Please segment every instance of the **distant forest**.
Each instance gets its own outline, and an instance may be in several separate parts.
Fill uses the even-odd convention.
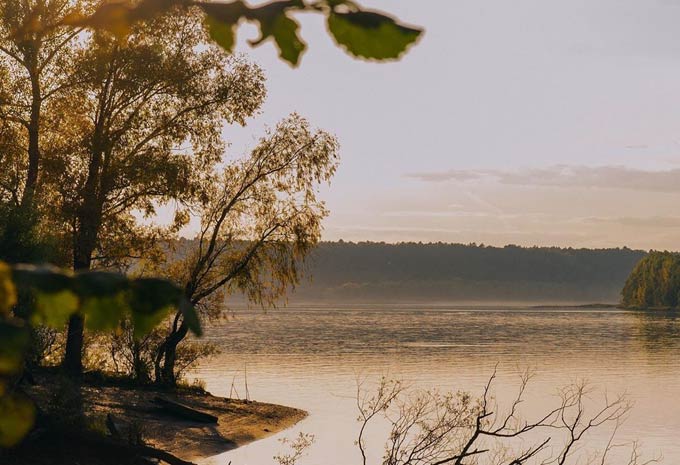
[[[313,301],[391,302],[397,301],[448,302],[585,303],[595,302],[614,303],[619,302],[621,289],[634,266],[645,256],[647,252],[625,248],[605,249],[582,249],[547,247],[521,247],[517,246],[493,247],[473,244],[417,243],[404,243],[394,244],[367,242],[354,243],[341,241],[320,243],[308,259],[306,274],[297,290],[290,298],[291,303]]]

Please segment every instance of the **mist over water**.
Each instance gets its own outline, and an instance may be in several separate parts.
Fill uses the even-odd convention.
[[[222,354],[193,373],[206,381],[208,390],[216,395],[244,397],[246,376],[250,399],[287,405],[307,410],[311,415],[289,431],[204,461],[208,464],[252,465],[273,463],[272,456],[284,449],[277,439],[296,436],[299,431],[315,434],[317,441],[301,464],[348,465],[360,462],[354,441],[357,432],[355,395],[358,377],[368,386],[382,375],[403,379],[415,387],[470,391],[478,395],[496,366],[498,370],[497,394],[500,401],[511,399],[516,391],[519,371],[530,367],[536,374],[527,393],[524,413],[530,418],[555,406],[557,389],[582,378],[599,390],[594,394],[627,392],[635,405],[620,433],[621,441],[639,439],[649,456],[662,451],[665,464],[680,464],[680,402],[680,315],[675,313],[643,312],[605,309],[377,305],[335,306],[283,308],[266,312],[259,310],[234,310],[227,319],[208,330],[207,338],[221,346]],[[368,439],[372,463],[380,463],[385,432],[376,430]],[[605,444],[610,430],[597,432],[584,450]]]

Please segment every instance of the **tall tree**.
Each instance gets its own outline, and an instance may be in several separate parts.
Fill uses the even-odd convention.
[[[169,201],[186,202],[204,196],[214,166],[221,158],[224,148],[221,133],[224,123],[245,124],[245,120],[257,111],[265,96],[263,73],[258,67],[239,57],[230,57],[222,50],[209,44],[194,14],[176,17],[167,16],[145,24],[138,24],[131,34],[121,39],[104,32],[94,34],[78,60],[77,73],[81,81],[79,94],[62,102],[64,110],[71,108],[70,124],[76,128],[77,140],[65,150],[53,154],[46,162],[55,167],[46,181],[59,195],[64,226],[71,229],[73,265],[75,270],[83,270],[131,257],[134,250],[121,250],[116,244],[139,244],[153,231],[140,225],[135,211],[151,216],[158,205]],[[83,317],[77,314],[70,319],[64,365],[69,371],[78,374],[82,369]]]
[[[298,281],[305,256],[320,239],[321,221],[327,213],[323,203],[317,197],[318,185],[330,181],[336,169],[338,158],[338,144],[336,138],[325,132],[312,130],[306,120],[294,114],[280,123],[275,130],[262,139],[249,157],[227,166],[210,191],[208,201],[201,208],[201,228],[198,236],[187,249],[180,251],[183,257],[173,264],[174,277],[183,288],[187,299],[206,316],[221,311],[223,304],[218,297],[237,292],[244,294],[253,303],[270,305]],[[185,338],[189,328],[181,313],[177,311],[168,335],[158,350],[155,369],[156,381],[174,386],[177,347]]]
[[[29,232],[35,225],[38,190],[44,152],[49,149],[49,134],[57,135],[60,129],[59,119],[55,114],[45,119],[45,114],[50,112],[50,105],[56,98],[68,96],[73,88],[74,82],[71,70],[80,45],[80,29],[61,25],[62,21],[76,9],[87,11],[82,3],[71,0],[8,0],[0,4],[0,72],[3,78],[0,82],[0,117],[2,121],[3,142],[11,143],[10,150],[3,153],[5,170],[0,188],[6,201],[2,237],[3,255],[12,260],[26,259],[27,247],[22,246]]]

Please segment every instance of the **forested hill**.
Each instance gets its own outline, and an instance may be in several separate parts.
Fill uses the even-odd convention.
[[[294,302],[337,299],[370,302],[392,301],[505,302],[552,302],[556,303],[619,302],[621,290],[634,265],[644,256],[646,252],[626,248],[618,249],[526,248],[517,246],[495,247],[438,243],[432,244],[410,243],[393,244],[365,242],[353,243],[340,241],[321,243],[309,259],[305,278],[290,300]]]

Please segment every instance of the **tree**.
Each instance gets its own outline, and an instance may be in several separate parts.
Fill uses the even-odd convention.
[[[677,308],[680,304],[680,254],[669,252],[659,252],[653,251],[638,262],[631,272],[621,292],[623,306],[637,308]]]
[[[162,17],[148,24],[139,24],[123,39],[118,39],[105,32],[94,34],[79,57],[75,71],[80,81],[76,98],[70,96],[61,102],[74,130],[73,143],[44,162],[51,167],[45,181],[58,195],[63,224],[72,236],[73,266],[75,270],[86,270],[96,266],[119,264],[126,259],[134,258],[147,238],[162,235],[159,229],[141,227],[132,213],[137,210],[152,216],[157,205],[173,200],[182,203],[204,196],[215,163],[220,160],[224,147],[220,132],[225,122],[241,124],[259,108],[265,95],[264,78],[260,69],[240,57],[230,57],[218,48],[206,44],[207,38],[197,23],[197,16],[188,14],[180,17]],[[83,332],[82,317],[74,314],[69,325],[64,366],[75,374],[80,373]]]
[[[60,199],[57,206],[50,197],[45,214],[39,218],[43,226],[56,210],[62,212],[61,225],[70,229],[73,266],[76,270],[91,269],[95,251],[104,251],[104,238],[115,244],[139,242],[140,230],[131,212],[136,208],[152,215],[155,202],[199,195],[201,178],[192,179],[189,173],[202,172],[193,165],[216,163],[221,142],[214,129],[220,119],[240,122],[259,107],[264,92],[255,85],[239,94],[248,97],[230,107],[225,102],[237,93],[225,94],[224,77],[217,68],[219,60],[182,61],[192,52],[202,55],[186,45],[199,43],[204,36],[197,20],[205,19],[207,33],[230,53],[233,47],[234,29],[241,18],[259,23],[262,34],[260,42],[273,37],[284,59],[295,65],[305,47],[297,35],[298,24],[289,15],[296,11],[319,11],[326,15],[335,38],[356,56],[380,59],[396,58],[420,35],[420,31],[397,24],[395,20],[375,12],[365,12],[352,2],[275,2],[251,8],[239,1],[226,4],[177,0],[147,0],[125,3],[36,0],[32,2],[10,2],[4,11],[5,35],[15,49],[8,45],[3,52],[26,69],[27,78],[16,82],[29,87],[28,117],[8,115],[3,119],[26,126],[27,160],[20,204],[33,204],[41,171],[55,174],[46,183]],[[74,375],[81,371],[83,320],[76,313],[70,322],[65,365]],[[48,98],[54,101],[55,114],[69,113],[65,124],[50,133],[46,129],[43,105]],[[20,163],[13,183],[8,183],[11,200],[18,197],[23,167]],[[17,218],[9,218],[6,236],[25,236],[24,231],[16,231]],[[168,38],[177,46],[177,53],[156,53]],[[173,154],[188,138],[196,154]],[[40,145],[43,139],[52,142],[47,161]],[[40,78],[46,72],[54,85],[46,89]],[[95,32],[83,34],[83,28],[93,28]],[[61,230],[58,219],[52,230]],[[16,132],[6,131],[6,136],[16,136]],[[112,258],[101,254],[101,262]],[[154,121],[151,130],[144,124]]]
[[[227,293],[242,292],[252,303],[269,305],[298,282],[304,257],[320,239],[321,220],[327,215],[323,203],[317,199],[316,189],[320,183],[329,181],[336,169],[338,157],[338,143],[334,137],[323,131],[313,131],[306,120],[297,115],[292,115],[277,126],[275,130],[261,140],[250,156],[226,167],[220,178],[211,189],[208,201],[200,206],[201,228],[199,235],[180,260],[173,264],[176,280],[183,286],[186,298],[206,316],[219,310],[220,302],[214,298],[223,290]],[[187,335],[187,323],[179,312],[175,316],[170,331],[157,353],[155,372],[158,383],[175,385],[175,362],[177,347]]]
[[[73,83],[71,71],[79,46],[79,34],[82,29],[60,24],[76,5],[72,0],[8,0],[0,5],[0,76],[0,118],[2,122],[1,137],[3,148],[2,160],[4,169],[0,177],[0,191],[4,201],[4,217],[1,243],[4,255],[9,259],[15,261],[37,258],[30,256],[31,246],[30,234],[36,226],[39,213],[35,211],[40,199],[39,178],[44,153],[51,149],[49,139],[58,138],[62,127],[53,112],[50,116],[52,102],[59,97],[68,98],[72,90]]]
[[[382,378],[374,392],[366,391],[358,382],[357,395],[358,420],[360,427],[356,443],[360,450],[363,465],[367,464],[366,432],[378,419],[386,422],[389,432],[383,455],[383,465],[462,465],[468,463],[522,465],[533,463],[562,465],[584,463],[609,464],[614,449],[628,446],[630,451],[625,465],[646,465],[660,462],[657,458],[642,460],[637,441],[629,444],[615,442],[616,433],[632,406],[624,394],[612,397],[604,393],[602,402],[593,402],[593,390],[581,382],[560,389],[555,407],[540,414],[535,419],[526,419],[520,410],[527,400],[525,394],[532,375],[525,371],[521,376],[516,396],[507,406],[499,405],[492,392],[496,377],[495,370],[487,383],[481,396],[477,398],[466,392],[446,393],[410,389],[401,381]],[[577,454],[593,430],[611,427],[611,435],[607,444],[593,455]]]

